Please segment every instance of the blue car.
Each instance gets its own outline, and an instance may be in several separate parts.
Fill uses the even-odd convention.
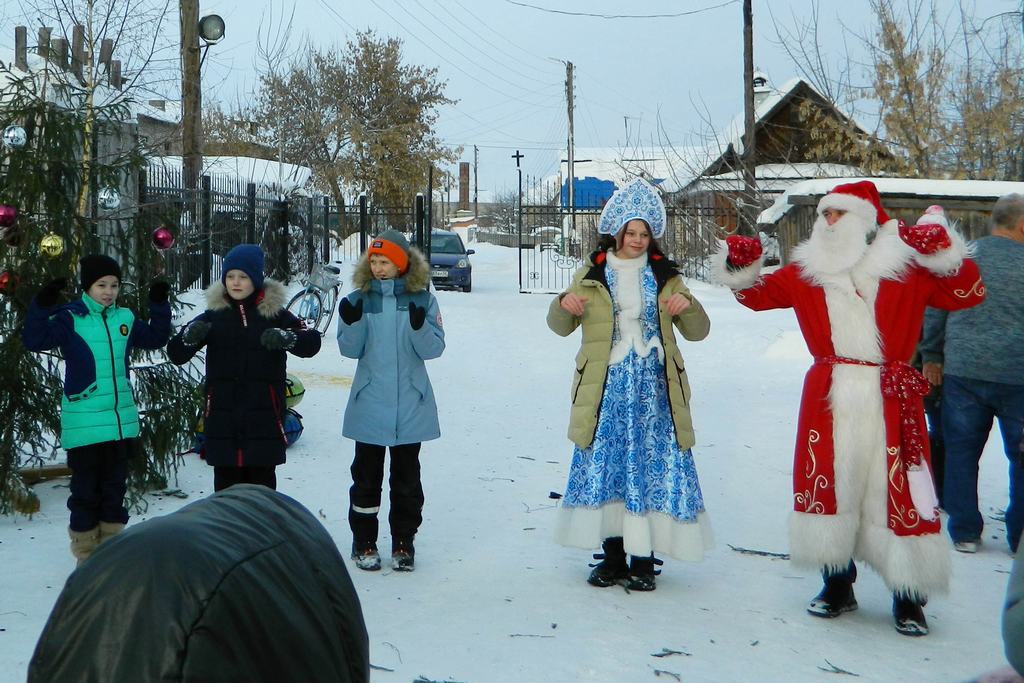
[[[433,230],[431,235],[430,273],[434,286],[438,288],[446,288],[461,289],[465,292],[470,292],[472,288],[472,267],[468,257],[475,252],[471,249],[467,250],[458,234],[454,232],[442,230]]]

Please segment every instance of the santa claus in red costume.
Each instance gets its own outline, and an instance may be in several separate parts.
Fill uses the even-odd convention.
[[[793,476],[793,512],[790,525],[791,556],[795,563],[822,570],[824,587],[807,608],[813,616],[835,617],[858,608],[852,585],[856,578],[854,559],[861,559],[881,574],[892,594],[896,630],[906,635],[926,635],[928,628],[922,608],[930,594],[947,591],[950,572],[949,543],[942,535],[929,468],[930,459],[922,400],[930,385],[908,363],[918,342],[925,306],[956,310],[981,303],[985,290],[962,237],[941,225],[906,226],[886,216],[874,183],[862,181],[838,185],[820,200],[811,236],[794,249],[790,264],[761,276],[761,243],[752,237],[730,236],[716,255],[715,273],[743,305],[754,310],[792,308],[814,361],[805,379],[798,421]]]

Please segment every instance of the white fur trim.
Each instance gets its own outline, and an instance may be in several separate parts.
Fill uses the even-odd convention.
[[[874,204],[864,199],[851,194],[834,192],[825,195],[818,201],[817,212],[820,216],[823,210],[830,208],[845,211],[856,215],[864,220],[872,227],[878,225],[878,210]]]
[[[948,543],[938,534],[898,537],[888,527],[888,479],[879,367],[839,364],[833,368],[829,399],[833,417],[834,468],[837,515],[822,515],[793,512],[790,521],[790,547],[794,564],[815,569],[844,569],[851,558],[863,560],[879,572],[890,589],[923,596],[947,590],[949,578]],[[887,228],[874,241],[864,258],[849,273],[819,277],[823,283],[834,348],[839,355],[876,362],[882,359],[874,312],[874,305],[880,278],[898,276],[913,253]]]
[[[948,227],[947,232],[951,241],[950,247],[932,254],[926,255],[915,252],[916,259],[919,264],[937,275],[944,276],[954,274],[960,267],[964,259],[970,255],[971,249],[957,230]]]
[[[285,305],[287,301],[287,291],[283,284],[271,278],[265,278],[263,286],[264,295],[257,307],[259,314],[265,318],[270,318],[276,315]],[[218,281],[211,284],[205,291],[208,310],[224,310],[230,306],[226,289],[222,282]]]
[[[698,513],[695,522],[681,522],[663,513],[650,513],[641,516],[626,512],[623,502],[611,502],[597,508],[559,506],[556,518],[555,539],[560,545],[590,549],[600,547],[603,540],[610,537],[623,537],[625,550],[629,554],[642,557],[660,553],[680,560],[691,561],[701,561],[706,551],[713,547],[713,536],[709,517],[706,512]]]
[[[732,270],[728,268],[726,263],[728,256],[727,243],[723,240],[718,240],[717,250],[712,253],[710,259],[710,275],[713,281],[728,287],[734,291],[746,289],[754,285],[760,277],[760,272],[765,258],[764,254],[755,262],[743,268]]]
[[[907,477],[912,499],[917,510],[921,517],[929,521],[934,520],[938,515],[937,509],[938,501],[935,490],[933,477],[927,462],[922,461],[920,467],[910,467],[907,472]]]
[[[620,362],[625,359],[631,349],[634,349],[639,357],[646,358],[652,350],[657,350],[659,359],[664,363],[664,351],[658,336],[653,336],[649,342],[644,342],[641,320],[644,310],[641,280],[643,269],[647,264],[647,256],[630,259],[623,259],[608,251],[607,256],[608,267],[615,271],[616,277],[615,299],[616,307],[616,322],[619,332],[619,340],[611,350],[608,363],[612,365]]]

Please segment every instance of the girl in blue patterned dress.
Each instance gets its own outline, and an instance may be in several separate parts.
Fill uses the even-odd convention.
[[[690,448],[695,443],[689,410],[690,390],[672,326],[691,342],[705,338],[711,327],[706,313],[684,284],[674,263],[663,255],[655,239],[664,232],[665,211],[656,190],[640,179],[616,192],[603,210],[598,230],[605,236],[589,263],[577,271],[569,288],[550,304],[548,326],[563,337],[582,326],[582,345],[577,361],[569,434],[575,445],[565,496],[558,512],[556,539],[565,546],[592,548],[602,544],[604,552],[587,581],[600,587],[623,583],[632,590],[655,590],[655,551],[683,560],[699,561],[711,544],[711,531]]]

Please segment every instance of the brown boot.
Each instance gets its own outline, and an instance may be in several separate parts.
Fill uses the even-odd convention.
[[[108,522],[101,521],[98,528],[99,532],[98,541],[100,544],[114,536],[120,534],[124,529],[126,525],[124,523]]]
[[[68,532],[71,540],[70,545],[70,549],[72,554],[76,559],[79,566],[89,557],[96,548],[100,540],[100,527],[96,527],[86,531],[75,531],[69,528]]]

